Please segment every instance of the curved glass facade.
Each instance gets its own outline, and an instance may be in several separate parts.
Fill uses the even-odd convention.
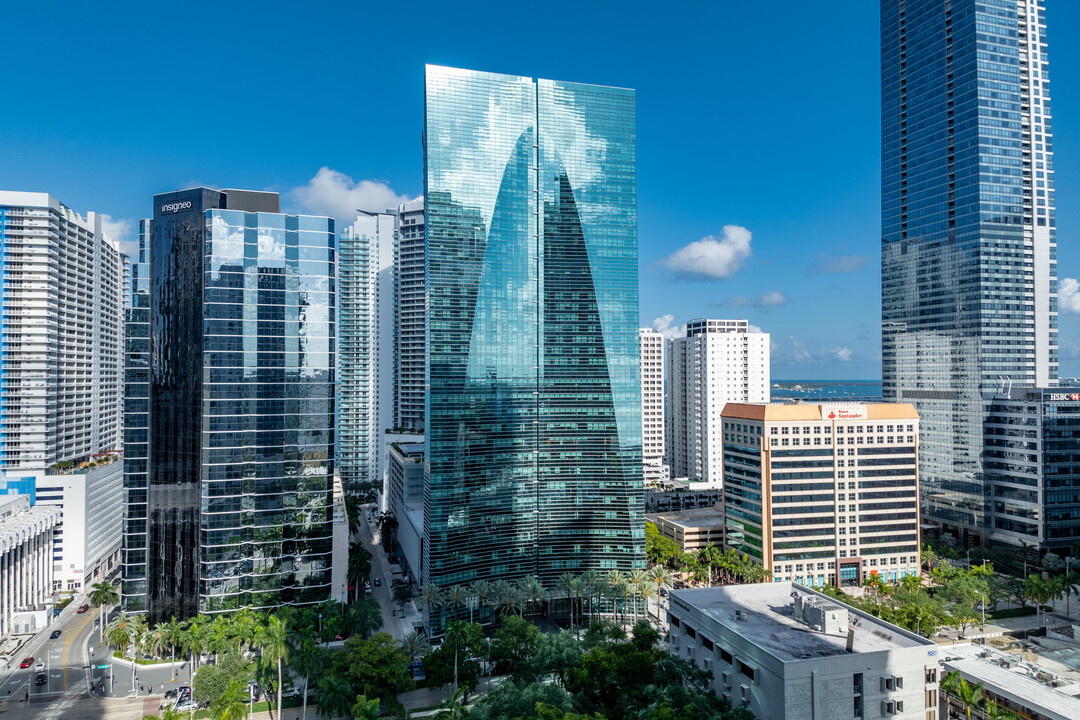
[[[425,580],[441,586],[535,575],[550,588],[562,572],[644,568],[637,287],[635,113],[633,91],[429,66],[427,70],[425,153],[428,312],[427,329],[428,364]],[[431,618],[436,633],[446,618]]]

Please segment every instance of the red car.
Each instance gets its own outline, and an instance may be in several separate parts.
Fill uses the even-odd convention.
[[[31,666],[34,662],[34,657],[31,656],[24,659],[20,664],[20,668],[27,668]]]
[[[89,610],[90,605],[84,604],[77,609],[77,614],[82,614]]]

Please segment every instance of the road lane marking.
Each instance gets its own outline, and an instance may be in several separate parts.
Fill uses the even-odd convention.
[[[64,667],[63,671],[64,679],[64,693],[68,692],[67,659],[68,648],[74,638],[78,636],[86,626],[99,612],[99,608],[93,608],[92,612],[86,613],[87,617],[83,618],[82,622],[76,627],[69,628],[67,632],[63,648],[63,653],[62,662]],[[74,629],[74,635],[71,634]],[[91,670],[91,678],[92,676],[92,668]]]

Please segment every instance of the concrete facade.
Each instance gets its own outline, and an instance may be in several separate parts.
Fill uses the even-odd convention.
[[[867,575],[876,574],[889,583],[919,572],[920,541],[918,480],[919,418],[911,404],[782,404],[756,405],[731,403],[723,411],[725,545],[769,569],[773,578],[818,587],[828,584],[860,586]]]
[[[662,535],[678,543],[684,551],[693,551],[714,544],[722,547],[723,543],[724,524],[723,507],[719,504],[712,507],[683,510],[679,512],[647,515],[646,519],[654,524]]]
[[[15,632],[22,633],[34,631],[48,619],[46,611],[53,584],[53,564],[50,560],[54,532],[60,521],[60,508],[43,506],[31,507],[28,496],[13,496],[0,501],[0,636]]]
[[[660,332],[651,328],[641,328],[638,333],[640,356],[642,435],[642,457],[644,478],[646,485],[655,485],[669,478],[669,469],[665,461],[666,448],[665,437],[664,380],[664,338]]]
[[[670,652],[713,674],[712,691],[731,699],[735,705],[746,702],[754,716],[766,720],[840,720],[890,718],[937,720],[938,645],[803,586],[785,582],[672,591],[670,598]]]
[[[770,335],[752,331],[748,320],[696,319],[687,324],[686,337],[669,340],[666,353],[667,397],[666,433],[667,459],[673,478],[686,478],[702,487],[722,488],[723,460],[721,413],[728,402],[768,402],[770,398]]]

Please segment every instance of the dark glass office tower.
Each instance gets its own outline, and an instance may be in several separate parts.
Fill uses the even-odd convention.
[[[146,525],[145,609],[152,620],[248,607],[260,608],[322,601],[329,596],[331,564],[331,501],[334,447],[334,225],[330,218],[280,215],[277,194],[200,188],[156,196],[150,274],[150,359]],[[137,567],[125,565],[126,580],[136,581]]]
[[[425,175],[428,307],[426,537],[424,580],[443,586],[535,576],[550,589],[561,574],[645,568],[639,379],[636,208],[636,136],[634,91],[429,66],[426,80]],[[452,607],[431,619],[432,631],[439,634]]]
[[[1054,191],[1045,13],[1041,0],[881,0],[882,133],[882,263],[883,377],[885,398],[914,404],[922,420],[920,467],[923,520],[955,536],[963,546],[986,542],[989,529],[989,486],[983,471],[983,425],[990,402],[1006,378],[1015,385],[1044,386],[1055,383],[1058,375]]]

